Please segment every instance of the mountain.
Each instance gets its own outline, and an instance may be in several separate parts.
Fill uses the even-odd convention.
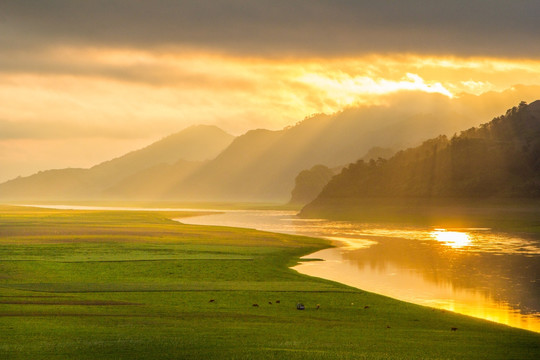
[[[314,165],[311,169],[302,170],[295,178],[295,184],[291,194],[291,198],[288,204],[297,205],[305,205],[313,201],[332,178],[332,177],[340,172],[344,166],[336,167],[331,169],[323,165]],[[395,151],[389,148],[373,147],[362,157],[362,160],[367,161],[378,159],[387,159],[394,155]]]
[[[506,198],[511,197],[540,198],[540,99],[528,105],[524,101],[490,122],[464,131],[450,139],[443,135],[426,141],[420,146],[399,152],[390,159],[365,162],[361,160],[348,166],[338,175],[331,180],[316,199],[301,211],[305,215],[316,213],[330,206],[337,206],[341,203],[354,203],[356,199],[436,198]]]
[[[113,200],[123,200],[127,199],[134,200],[165,200],[169,199],[167,195],[176,185],[180,181],[190,175],[205,163],[192,161],[180,160],[173,164],[159,164],[138,172],[120,181],[116,184],[102,191],[102,197]]]
[[[156,200],[167,199],[197,201],[257,201],[288,202],[298,173],[319,164],[333,168],[356,161],[375,147],[386,149],[401,149],[417,145],[425,139],[441,134],[450,136],[462,129],[479,125],[482,119],[490,118],[506,109],[509,101],[519,96],[529,100],[531,93],[540,91],[540,87],[528,86],[516,86],[506,91],[486,93],[478,96],[465,94],[452,98],[439,94],[409,91],[390,94],[379,98],[380,104],[353,107],[331,115],[320,114],[309,117],[292,126],[276,131],[260,129],[250,131],[236,138],[215,127],[199,126],[189,128],[144,148],[87,169],[67,169],[42,172],[28,177],[15,179],[0,185],[0,199],[53,200],[135,199]],[[384,153],[381,149],[372,151],[371,158]]]
[[[213,158],[233,141],[233,136],[214,126],[199,125],[190,127],[141,149],[129,153],[125,155],[97,165],[89,169],[61,169],[44,171],[27,177],[16,178],[0,185],[0,197],[6,199],[48,200],[117,198],[129,194],[129,190],[153,193],[146,188],[154,184],[149,179],[153,177],[164,178],[156,183],[161,186],[171,178],[175,184],[182,176],[190,174],[195,168],[201,166],[204,160]],[[141,179],[149,180],[145,184]]]
[[[335,174],[333,170],[323,165],[316,165],[310,169],[301,171],[295,179],[295,186],[291,193],[291,198],[288,204],[299,205],[304,205],[314,200],[321,191]]]
[[[259,129],[250,131],[234,140],[227,149],[178,184],[169,197],[193,200],[234,201],[264,201],[287,202],[299,172],[319,164],[332,168],[356,161],[374,147],[401,149],[419,144],[423,140],[442,133],[450,136],[461,129],[477,125],[496,109],[505,110],[500,105],[507,103],[503,98],[514,93],[488,93],[481,96],[465,95],[453,100],[443,95],[412,92],[390,95],[385,104],[375,106],[351,108],[332,115],[319,114],[305,119],[294,126],[277,131]],[[491,106],[482,106],[485,101]]]
[[[189,127],[175,134],[166,137],[142,149],[134,151],[115,159],[102,163],[91,168],[96,175],[100,173],[115,177],[127,177],[137,172],[162,163],[171,164],[181,159],[189,161],[202,161],[209,160],[214,158],[233,141],[234,137],[215,126],[199,125]]]
[[[365,161],[376,160],[380,158],[385,159],[387,159],[393,156],[396,152],[396,150],[388,148],[384,148],[376,146],[376,147],[371,148],[361,159]]]

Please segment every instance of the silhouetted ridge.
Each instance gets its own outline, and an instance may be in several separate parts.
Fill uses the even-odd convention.
[[[480,124],[481,120],[491,117],[517,101],[519,94],[539,93],[540,87],[526,87],[516,86],[507,91],[488,93],[477,96],[464,94],[453,100],[443,95],[418,92],[401,92],[386,96],[387,104],[349,108],[332,115],[317,114],[280,131],[254,130],[236,138],[213,126],[193,126],[144,148],[87,169],[60,170],[41,173],[0,184],[0,199],[58,200],[135,199],[213,201],[271,201],[288,202],[298,173],[319,164],[332,169],[351,163],[364,156],[371,158],[385,157],[391,150],[414,146],[424,140],[440,134],[450,135],[462,129]],[[432,182],[427,191],[422,178],[415,193],[457,192],[445,183]],[[528,105],[531,112],[537,112],[538,104]],[[392,192],[399,194],[400,183]],[[443,151],[436,156],[448,156]],[[386,180],[376,186],[385,186]],[[429,166],[420,162],[416,166]]]
[[[392,96],[392,105],[350,108],[331,115],[320,114],[306,118],[295,125],[279,131],[259,130],[250,131],[239,137],[217,157],[203,166],[184,181],[179,182],[169,197],[194,200],[225,201],[272,201],[287,202],[295,185],[295,179],[300,172],[319,164],[332,168],[345,165],[365,156],[371,148],[377,147],[369,157],[387,156],[385,149],[401,149],[418,144],[425,139],[441,134],[452,134],[464,128],[480,124],[486,113],[493,114],[492,97],[498,100],[501,95],[497,93],[478,96],[465,95],[459,100],[452,100],[441,94],[406,92]]]
[[[189,127],[175,134],[166,137],[143,148],[87,169],[69,169],[49,170],[26,177],[19,178],[0,184],[0,197],[7,199],[55,200],[74,199],[80,200],[112,198],[147,199],[160,197],[179,181],[202,165],[202,161],[214,158],[234,140],[233,136],[214,126],[199,125]]]
[[[464,131],[450,139],[445,136],[440,136],[426,141],[420,146],[399,152],[388,160],[359,161],[350,165],[332,179],[317,198],[302,211],[305,213],[325,207],[326,203],[338,204],[340,199],[345,200],[367,198],[408,198],[412,197],[427,198],[450,197],[464,198],[507,197],[540,197],[540,101],[536,101],[528,105],[523,102],[490,122]]]
[[[304,205],[315,199],[320,192],[335,174],[333,170],[323,165],[316,165],[310,169],[301,171],[295,179],[295,186],[291,193],[291,198],[289,202],[291,204],[300,205]]]

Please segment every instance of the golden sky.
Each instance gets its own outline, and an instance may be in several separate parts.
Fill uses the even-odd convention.
[[[496,0],[483,14],[487,19],[472,16],[483,9],[463,1],[439,2],[440,7],[404,8],[398,1],[375,6],[370,2],[288,1],[226,1],[86,2],[57,0],[48,2],[32,1],[21,2],[7,0],[0,5],[0,102],[0,181],[48,168],[89,166],[137,148],[194,124],[214,124],[236,136],[254,128],[282,129],[314,113],[332,113],[351,106],[393,105],[390,95],[405,91],[437,93],[450,99],[458,99],[465,93],[477,95],[492,91],[503,92],[517,85],[540,85],[540,49],[530,32],[539,29],[530,9],[522,9]],[[524,101],[536,100],[535,88],[520,90]],[[524,1],[521,7],[536,6],[534,2]]]

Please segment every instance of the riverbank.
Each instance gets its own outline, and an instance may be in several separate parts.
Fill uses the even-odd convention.
[[[118,211],[77,211],[12,207],[0,207],[0,316],[0,357],[12,359],[113,359],[131,358],[144,359],[192,358],[288,359],[412,359],[416,358],[449,359],[536,359],[540,354],[540,335],[480,320],[402,302],[335,283],[302,275],[290,269],[300,257],[330,246],[326,240],[243,229],[185,225],[169,219],[187,214],[173,213]],[[295,309],[300,301],[307,308],[302,311]]]
[[[540,270],[540,242],[527,234],[506,233],[496,232],[484,227],[470,228],[443,228],[442,224],[437,227],[402,224],[353,222],[316,219],[298,219],[294,212],[269,210],[245,211],[234,210],[215,214],[179,219],[185,223],[195,225],[236,227],[321,238],[333,241],[335,247],[310,254],[306,258],[317,258],[325,261],[308,261],[293,268],[304,274],[338,282],[351,286],[404,301],[473,316],[521,328],[540,332],[540,289],[537,285],[537,275]]]
[[[338,220],[416,225],[439,227],[488,227],[497,231],[524,232],[540,236],[540,199],[522,199],[502,198],[486,199],[482,198],[470,199],[449,198],[443,199],[405,198],[401,199],[387,198],[364,198],[360,199],[348,198],[346,199],[329,199],[317,200],[307,205],[300,211],[299,216],[305,218],[322,218]]]

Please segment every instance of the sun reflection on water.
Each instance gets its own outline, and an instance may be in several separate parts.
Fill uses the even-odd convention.
[[[324,238],[332,241],[335,247],[322,250],[305,257],[325,260],[301,262],[293,268],[301,273],[336,281],[368,291],[419,304],[456,312],[534,331],[540,332],[540,302],[538,296],[538,272],[540,268],[540,239],[519,234],[500,233],[484,227],[468,228],[451,228],[441,224],[437,227],[429,227],[305,219],[296,218],[293,212],[253,211],[236,211],[223,214],[196,218],[185,218],[180,221],[197,224],[232,226],[254,228],[261,230]]]
[[[453,248],[462,248],[470,245],[472,241],[471,237],[468,233],[453,231],[448,231],[445,229],[435,229],[435,231],[431,232],[431,236],[435,239],[443,244]]]

